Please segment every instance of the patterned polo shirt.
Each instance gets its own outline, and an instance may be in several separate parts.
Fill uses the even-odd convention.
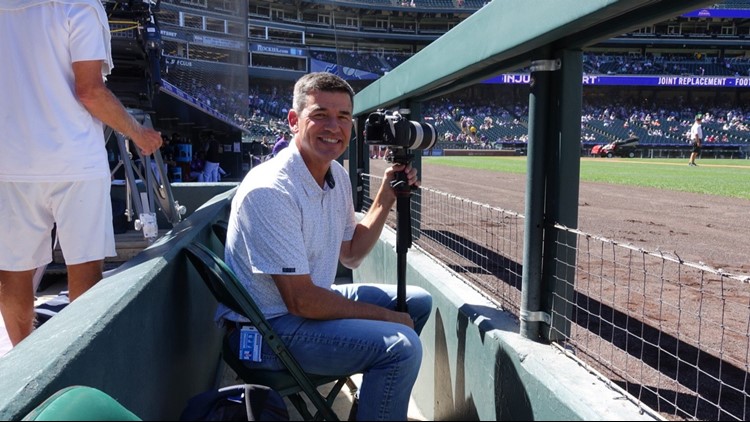
[[[335,280],[342,241],[352,240],[356,223],[350,179],[344,167],[335,161],[330,162],[334,188],[326,183],[321,189],[306,166],[295,143],[291,142],[278,156],[252,169],[239,186],[232,202],[224,259],[260,307],[267,319],[289,313],[271,276],[275,274],[310,274],[313,284],[329,289]],[[221,304],[216,315],[217,319],[243,320]]]

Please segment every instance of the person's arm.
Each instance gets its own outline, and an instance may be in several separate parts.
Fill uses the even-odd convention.
[[[379,238],[390,211],[397,199],[396,193],[390,184],[397,172],[404,171],[405,165],[395,164],[385,171],[382,183],[371,206],[363,218],[357,225],[352,239],[341,243],[340,262],[348,268],[357,268],[372,249]],[[419,186],[416,169],[408,165],[406,172],[409,185]]]
[[[314,285],[309,275],[271,275],[289,312],[293,315],[309,319],[322,320],[345,319],[362,319],[386,321],[400,323],[414,329],[413,321],[408,313],[388,309],[368,303],[358,302],[345,298],[337,293]]]
[[[75,91],[79,100],[89,113],[114,130],[119,132],[132,139],[145,155],[151,154],[157,150],[162,144],[161,134],[157,131],[143,126],[131,115],[127,111],[119,100],[106,86],[103,80],[101,71],[103,63],[99,60],[73,62],[72,66],[75,77]]]

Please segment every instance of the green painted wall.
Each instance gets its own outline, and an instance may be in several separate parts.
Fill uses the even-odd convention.
[[[19,420],[34,407],[58,390],[71,385],[85,385],[98,388],[113,397],[141,418],[148,420],[176,420],[185,406],[188,398],[213,386],[217,377],[220,346],[220,333],[212,320],[216,302],[181,252],[181,248],[196,239],[219,249],[218,240],[213,237],[210,226],[213,221],[226,218],[233,190],[215,197],[200,209],[196,209],[170,232],[120,268],[58,314],[0,359],[0,420]]]
[[[519,336],[519,323],[512,315],[501,310],[455,274],[414,246],[407,254],[407,283],[427,289],[433,296],[434,306],[433,313],[421,336],[424,348],[422,369],[412,395],[423,415],[429,420],[655,420],[617,392],[608,387],[576,362],[562,354],[553,346],[537,343]],[[396,234],[387,228],[372,253],[359,268],[353,271],[353,282],[376,282],[397,283]]]
[[[233,190],[215,196],[163,237],[58,314],[0,360],[0,420],[18,420],[55,392],[70,385],[87,385],[104,391],[144,420],[176,420],[191,396],[216,386],[220,357],[220,334],[213,322],[215,301],[179,249],[196,239],[220,251],[220,245],[209,229],[212,222],[227,218]],[[424,347],[423,367],[412,395],[423,414],[430,420],[653,420],[630,402],[553,347],[524,339],[518,333],[518,321],[497,308],[453,273],[414,247],[408,254],[407,280],[432,292],[435,310],[422,335]],[[395,233],[387,229],[365,263],[352,273],[355,282],[396,282]]]

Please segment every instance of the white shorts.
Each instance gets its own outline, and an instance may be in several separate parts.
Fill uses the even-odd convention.
[[[51,235],[53,224],[57,223],[57,236],[66,264],[71,265],[100,260],[110,256],[116,256],[110,195],[111,183],[110,176],[99,179],[69,182],[14,182],[0,181],[0,215],[3,220],[0,235],[0,270],[11,271],[22,271],[44,266],[52,261],[52,242]]]

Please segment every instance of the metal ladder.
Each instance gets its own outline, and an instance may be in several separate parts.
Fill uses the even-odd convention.
[[[119,152],[119,162],[111,171],[112,177],[119,168],[123,166],[126,184],[126,209],[125,213],[129,222],[135,217],[134,226],[135,230],[142,231],[144,238],[150,242],[156,240],[158,233],[156,214],[157,207],[163,214],[168,222],[173,226],[180,222],[187,209],[174,200],[168,177],[160,151],[156,150],[153,154],[144,156],[139,149],[133,145],[139,159],[144,168],[139,168],[138,163],[133,160],[130,140],[120,133],[107,126],[105,130],[105,144],[114,136]],[[143,110],[127,108],[128,112],[142,125],[149,128],[153,128],[150,115]],[[138,178],[145,184],[145,188],[142,192],[138,186]],[[153,158],[156,166],[151,166]]]

